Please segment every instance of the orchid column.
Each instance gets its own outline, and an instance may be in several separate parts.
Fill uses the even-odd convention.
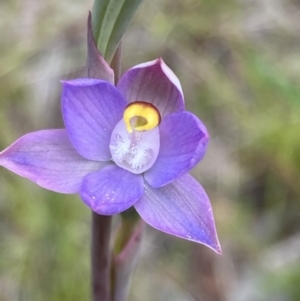
[[[188,172],[201,161],[206,152],[209,138],[207,129],[197,116],[185,110],[184,94],[179,79],[161,58],[137,65],[124,73],[119,80],[121,51],[120,42],[129,21],[140,1],[136,0],[97,0],[88,22],[88,42],[87,73],[85,77],[62,82],[62,113],[65,125],[64,129],[44,130],[30,133],[20,138],[0,154],[0,165],[23,177],[27,178],[42,187],[59,193],[78,194],[82,200],[93,212],[92,225],[92,284],[94,301],[126,301],[130,276],[135,266],[144,225],[140,218],[152,227],[171,235],[206,245],[217,253],[222,253],[217,235],[210,201],[204,189]],[[111,216],[121,214],[122,224],[115,241],[111,242]]]

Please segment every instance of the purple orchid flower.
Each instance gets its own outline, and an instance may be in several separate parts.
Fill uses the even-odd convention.
[[[63,82],[62,101],[62,111],[66,129],[58,129],[44,130],[27,134],[19,139],[0,154],[0,165],[23,177],[27,178],[44,188],[61,193],[71,194],[78,193],[86,205],[99,214],[104,215],[114,215],[134,206],[139,215],[150,225],[157,229],[175,236],[204,244],[220,254],[221,250],[216,232],[212,210],[208,197],[201,185],[187,173],[204,157],[209,139],[206,127],[195,115],[184,110],[184,98],[179,80],[161,58],[153,61],[135,66],[124,74],[116,87],[105,81],[96,79],[77,79]]]

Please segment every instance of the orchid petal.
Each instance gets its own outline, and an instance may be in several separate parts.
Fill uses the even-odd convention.
[[[101,162],[89,161],[80,156],[73,147],[69,140],[66,130],[46,130],[30,133],[24,136],[19,139],[9,147],[0,153],[0,165],[23,177],[27,178],[42,187],[51,190],[62,193],[75,193],[79,192],[82,180],[86,175],[102,168],[108,164]]]
[[[105,81],[93,79],[76,79],[78,80],[67,81],[63,82],[62,104],[62,108],[65,125],[72,143],[76,150],[84,157],[91,160],[107,161],[111,159],[109,144],[112,132],[115,126],[122,118],[123,112],[126,106],[127,102],[115,87]]]
[[[209,247],[218,253],[221,253],[221,249],[216,232],[213,214],[209,199],[206,193],[200,184],[191,176],[187,174],[182,177],[173,183],[158,189],[155,189],[145,183],[145,192],[141,199],[134,204],[135,208],[141,217],[151,226],[159,230],[175,236],[203,244]]]
[[[133,174],[115,165],[110,165],[97,172],[93,173],[85,177],[82,184],[81,191],[81,198],[91,209],[99,214],[106,215],[111,215],[119,213],[131,207],[142,195],[144,191],[142,175]]]
[[[160,187],[170,183],[190,170],[202,159],[205,153],[209,139],[208,133],[203,123],[193,114],[187,111],[180,113],[172,114],[166,117],[162,122],[160,126],[160,151],[155,163],[149,170],[145,172],[145,180],[153,187]]]
[[[170,68],[164,63],[162,59],[159,59],[138,65],[128,70],[121,78],[117,86],[118,88],[129,102],[141,101],[153,104],[159,111],[162,118],[163,118],[169,114],[176,112],[183,111],[184,107],[184,100],[181,86],[179,80]]]

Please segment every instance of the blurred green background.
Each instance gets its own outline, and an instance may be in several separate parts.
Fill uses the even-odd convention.
[[[300,84],[300,0],[144,0],[129,28],[124,39],[123,70],[141,62],[161,56],[180,78],[185,95],[187,109],[196,113],[208,127],[211,139],[207,155],[192,173],[203,185],[211,198],[220,240],[223,248],[223,255],[219,256],[203,246],[178,239],[148,228],[144,241],[140,261],[133,280],[129,301],[296,301],[300,300]],[[62,301],[89,300],[90,292],[89,276],[90,212],[77,196],[66,196],[47,191],[1,168],[0,177],[0,301]],[[60,108],[60,79],[80,76],[86,57],[86,19],[94,1],[59,0],[12,0],[0,2],[0,146],[2,150],[25,132],[46,128],[62,127]]]

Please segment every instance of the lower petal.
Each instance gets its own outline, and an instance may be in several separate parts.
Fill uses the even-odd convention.
[[[87,176],[83,181],[81,189],[81,198],[91,209],[99,214],[106,215],[112,215],[124,211],[130,207],[141,197],[144,192],[144,183],[142,175],[133,174],[115,165],[110,165],[97,172],[93,173]]]
[[[91,161],[85,159],[79,155],[70,142],[66,130],[46,130],[30,133],[24,136],[19,139],[9,147],[0,153],[0,165],[23,177],[27,178],[44,188],[57,192],[70,194],[79,192],[82,180],[88,174],[96,171],[107,165],[108,163]]]
[[[157,229],[172,235],[185,239],[201,243],[209,247],[219,254],[221,250],[217,235],[212,210],[208,196],[200,184],[191,176],[187,174],[170,184],[161,188],[155,189],[145,183],[145,192],[141,199],[135,204],[135,208],[140,215],[148,224]]]

